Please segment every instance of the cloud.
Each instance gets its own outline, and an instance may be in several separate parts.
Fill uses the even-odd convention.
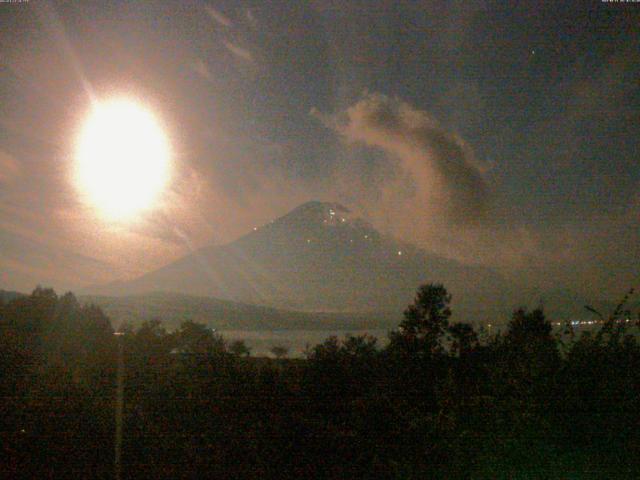
[[[239,25],[235,25],[231,19],[216,9],[208,5],[205,5],[205,10],[209,16],[213,19],[215,23],[223,27],[225,31],[222,37],[229,37],[234,40],[227,38],[222,40],[225,48],[235,56],[242,60],[250,63],[254,63],[255,59],[251,51],[246,48],[238,44],[238,38],[243,36],[238,31],[238,27],[242,27],[242,21]],[[206,65],[201,62],[198,62],[191,67],[199,74],[209,80],[211,76]],[[251,11],[247,9],[246,14],[246,22],[252,27],[256,27],[256,20]]]
[[[247,20],[251,27],[255,28],[258,24],[257,20],[251,9],[247,9],[246,12],[246,16]]]
[[[223,42],[226,48],[232,53],[236,56],[248,62],[254,63],[254,57],[250,51],[231,42],[225,39]]]
[[[213,77],[209,68],[205,62],[201,59],[198,59],[190,65],[191,69],[198,75],[209,82],[213,81]]]
[[[232,27],[233,23],[229,18],[214,8],[208,5],[205,5],[205,10],[210,17],[218,24],[227,28]]]
[[[0,183],[6,183],[11,181],[15,178],[20,174],[20,167],[16,159],[12,156],[5,152],[0,149]]]
[[[472,150],[458,135],[443,128],[429,113],[415,108],[401,100],[374,93],[366,93],[359,101],[339,114],[330,116],[312,112],[347,141],[381,149],[392,159],[398,162],[401,172],[395,182],[386,182],[384,195],[389,198],[403,195],[408,200],[419,203],[418,209],[455,224],[474,223],[485,215],[488,205],[489,191],[483,176],[481,167],[474,157]]]

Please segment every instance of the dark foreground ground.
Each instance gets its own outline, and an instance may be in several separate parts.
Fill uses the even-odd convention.
[[[115,336],[108,318],[98,308],[80,305],[72,295],[58,296],[51,290],[38,289],[29,297],[17,298],[0,307],[0,422],[1,478],[114,478],[115,399],[119,357],[124,367],[122,478],[395,478],[562,479],[640,478],[640,348],[634,336],[635,320],[621,306],[597,331],[573,337],[570,330],[557,339],[542,311],[516,311],[505,333],[496,336],[474,331],[468,324],[448,324],[449,299],[441,286],[424,286],[405,313],[404,321],[382,349],[371,336],[332,338],[309,349],[304,360],[253,358],[237,344],[231,345],[202,325],[188,322],[169,335],[158,322],[147,322],[140,329]]]

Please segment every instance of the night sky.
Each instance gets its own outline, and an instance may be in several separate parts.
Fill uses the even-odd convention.
[[[200,246],[227,242],[311,199],[340,202],[372,222],[380,230],[452,259],[492,267],[515,282],[547,288],[567,288],[592,296],[610,298],[637,284],[640,253],[640,4],[583,2],[412,2],[342,1],[250,2],[238,1],[50,2],[0,3],[0,288],[30,290],[38,283],[66,289],[133,276],[161,266]],[[93,99],[115,95],[133,97],[157,114],[171,141],[175,169],[169,188],[154,210],[130,222],[109,222],[97,217],[81,200],[70,179],[74,163],[74,141]]]

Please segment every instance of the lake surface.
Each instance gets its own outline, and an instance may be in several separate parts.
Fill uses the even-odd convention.
[[[356,336],[367,334],[376,337],[380,346],[384,346],[387,342],[388,330],[376,329],[368,330],[221,330],[217,331],[229,342],[236,340],[242,340],[250,347],[252,356],[273,356],[269,351],[275,346],[281,346],[289,348],[289,357],[296,358],[303,357],[305,349],[308,345],[312,347],[321,343],[331,336],[336,336],[342,340],[348,334]]]

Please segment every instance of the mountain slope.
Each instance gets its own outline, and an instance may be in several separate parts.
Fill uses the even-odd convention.
[[[365,222],[352,216],[347,208],[335,203],[309,202],[298,207],[288,214],[226,245],[203,248],[168,265],[131,281],[114,283],[90,289],[90,293],[106,295],[129,295],[160,291],[213,297],[241,302],[302,310],[343,311],[401,311],[411,300],[418,285],[425,282],[443,282],[454,295],[454,310],[474,313],[483,317],[482,311],[494,312],[498,305],[504,304],[504,296],[507,286],[501,277],[489,269],[468,266],[430,254],[416,247],[382,235]]]
[[[11,301],[24,295],[24,294],[15,291],[11,291],[5,290],[0,289],[0,302],[2,302],[6,303]]]
[[[90,303],[100,306],[109,317],[115,326],[127,323],[137,327],[143,321],[156,318],[162,321],[164,326],[170,330],[178,328],[183,321],[190,320],[208,325],[220,330],[245,330],[249,331],[280,330],[320,330],[345,329],[349,330],[394,329],[401,319],[401,311],[385,314],[301,312],[278,309],[210,298],[170,293],[155,292],[150,294],[113,297],[101,296],[79,296],[81,303]]]

